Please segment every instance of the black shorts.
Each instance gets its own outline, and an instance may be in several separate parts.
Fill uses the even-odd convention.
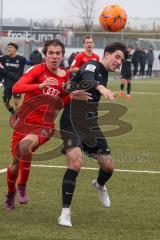
[[[15,98],[19,98],[20,99],[21,98],[21,94],[14,94],[12,92],[12,88],[10,88],[4,87],[3,97],[3,101],[6,102],[8,102],[11,98],[13,94],[13,97]]]
[[[60,121],[60,125],[61,139],[62,137],[64,143],[64,147],[62,151],[62,153],[66,154],[66,150],[76,147],[80,147],[86,154],[92,156],[102,154],[111,154],[110,150],[107,143],[106,139],[101,130],[98,124],[98,122],[97,113],[93,112],[92,112],[89,119],[80,119],[80,115],[78,115],[76,120],[75,116],[71,118],[70,110],[69,107],[66,107],[63,112]],[[81,114],[82,117],[84,115],[82,114]],[[92,114],[93,117],[91,117]]]
[[[121,74],[123,79],[130,80],[132,79],[132,71],[129,69],[122,69],[122,70]]]

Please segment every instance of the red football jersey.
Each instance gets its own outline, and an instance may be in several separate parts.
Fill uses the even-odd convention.
[[[91,56],[86,55],[86,54],[87,53],[83,52],[81,53],[80,53],[76,56],[71,65],[71,67],[76,67],[80,68],[83,64],[91,60],[94,60],[99,61],[99,56],[97,54],[93,53],[92,54]]]
[[[63,78],[57,75],[56,75],[48,70],[45,63],[41,63],[43,64],[35,65],[28,70],[18,81],[13,87],[12,92],[15,93],[25,93],[24,100],[18,114],[20,120],[23,121],[22,126],[23,126],[25,121],[26,125],[35,127],[36,126],[42,126],[54,128],[54,120],[56,116],[56,112],[57,104],[65,105],[69,103],[70,99],[69,95],[66,95],[63,88],[68,79],[67,71]],[[39,89],[39,84],[46,80],[49,76],[55,79],[57,83],[47,86],[43,89]],[[55,101],[55,98],[60,100]],[[62,104],[60,103],[62,99]]]

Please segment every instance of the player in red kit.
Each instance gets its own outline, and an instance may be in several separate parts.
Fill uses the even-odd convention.
[[[68,73],[59,67],[63,58],[65,51],[63,43],[56,39],[45,42],[43,52],[46,58],[46,62],[32,67],[25,73],[13,87],[13,93],[25,93],[24,100],[18,114],[12,138],[12,160],[7,169],[7,176],[8,192],[5,207],[6,210],[11,210],[15,208],[16,182],[19,174],[17,193],[18,192],[19,203],[23,204],[27,203],[28,199],[26,192],[26,185],[29,176],[31,165],[32,153],[41,145],[48,141],[53,136],[55,127],[54,122],[56,115],[56,110],[58,110],[70,102],[70,95],[66,95],[63,88],[68,78]],[[82,93],[85,99],[87,99],[87,93]],[[74,93],[70,94],[74,97]]]
[[[71,65],[71,68],[70,69],[72,73],[76,73],[80,68],[83,64],[91,60],[94,60],[99,61],[99,56],[93,52],[94,44],[94,42],[92,38],[90,37],[86,37],[83,42],[84,47],[85,51],[78,54],[76,56]]]

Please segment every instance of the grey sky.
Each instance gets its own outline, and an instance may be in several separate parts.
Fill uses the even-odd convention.
[[[22,17],[35,20],[36,19],[53,18],[56,22],[63,18],[63,22],[71,23],[77,21],[72,16],[71,12],[70,1],[68,0],[13,0],[3,0],[3,18],[11,18]],[[115,0],[98,0],[97,14],[96,18],[98,23],[98,13],[102,10],[104,6],[111,4],[118,4],[122,6],[127,12],[128,18],[133,17],[147,18],[152,17],[160,17],[160,1],[158,0]],[[74,0],[77,1],[79,0]]]

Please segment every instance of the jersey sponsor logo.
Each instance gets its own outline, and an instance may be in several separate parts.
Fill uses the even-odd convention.
[[[92,64],[88,64],[85,69],[86,70],[93,72],[95,71],[96,67],[96,66]]]
[[[12,63],[6,62],[6,67],[10,67],[19,68],[19,64],[17,63]]]
[[[58,97],[60,95],[60,91],[56,89],[51,86],[47,86],[43,89],[43,93],[47,95]]]

